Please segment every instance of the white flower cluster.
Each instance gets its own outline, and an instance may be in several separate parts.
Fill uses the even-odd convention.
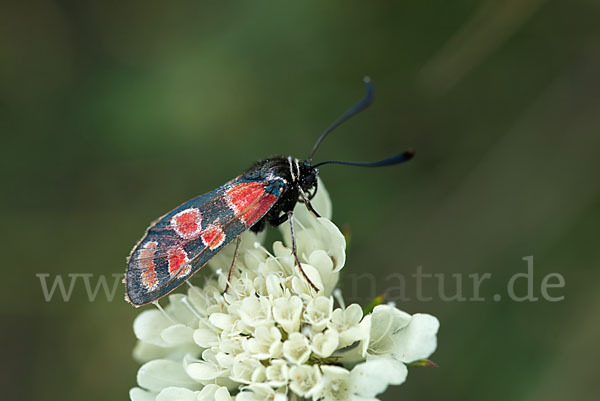
[[[300,398],[318,400],[373,400],[391,384],[398,385],[406,380],[408,363],[427,358],[436,349],[436,335],[439,325],[435,317],[424,314],[410,315],[389,305],[378,305],[367,315],[357,303],[345,307],[340,295],[333,296],[339,273],[345,262],[345,239],[336,226],[326,218],[313,218],[302,204],[295,211],[295,224],[298,254],[304,270],[320,291],[314,291],[299,272],[289,246],[275,241],[272,253],[260,245],[259,237],[249,233],[244,235],[230,289],[224,294],[226,275],[233,252],[233,247],[226,248],[209,263],[217,272],[201,288],[190,286],[187,294],[169,295],[169,304],[162,310],[153,309],[142,312],[134,322],[134,331],[139,341],[134,351],[134,357],[143,364],[137,374],[138,387],[130,390],[131,401],[205,401],[296,400]],[[313,202],[315,209],[328,218],[331,214],[331,204],[322,183]],[[286,244],[290,244],[289,227],[286,223],[282,228]],[[341,304],[334,308],[334,297]]]

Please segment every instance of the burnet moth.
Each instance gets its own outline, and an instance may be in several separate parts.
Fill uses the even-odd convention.
[[[318,217],[310,202],[317,190],[318,167],[327,164],[341,164],[354,166],[373,167],[395,165],[411,159],[415,152],[409,150],[383,160],[371,163],[352,162],[332,160],[313,164],[312,159],[315,152],[325,137],[338,126],[370,105],[373,99],[373,87],[367,76],[364,80],[366,87],[366,95],[362,100],[343,114],[320,135],[307,159],[303,161],[290,157],[276,156],[255,163],[242,174],[216,189],[186,202],[161,217],[151,224],[142,238],[134,247],[127,260],[127,268],[124,280],[126,287],[126,300],[136,307],[153,302],[173,291],[193,275],[228,244],[235,240],[237,244],[228,277],[230,281],[239,247],[241,234],[248,230],[259,233],[268,224],[277,226],[289,220],[292,240],[292,251],[301,274],[314,290],[319,291],[305,274],[296,252],[293,217],[294,206],[299,202],[303,202],[311,213]]]

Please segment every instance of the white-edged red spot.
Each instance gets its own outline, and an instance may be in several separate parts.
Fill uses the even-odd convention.
[[[181,238],[188,239],[194,239],[199,235],[202,229],[201,224],[202,217],[198,208],[189,208],[178,213],[171,218],[170,224],[173,229]]]
[[[250,226],[254,224],[261,217],[265,214],[278,199],[276,196],[269,193],[265,193],[264,185],[260,182],[236,183],[226,191],[225,198],[229,207],[233,210],[235,214],[245,225]]]
[[[215,250],[225,242],[226,235],[220,226],[214,225],[210,225],[202,232],[201,237],[203,244],[211,250]]]
[[[156,241],[151,241],[146,243],[145,243],[139,253],[139,257],[138,258],[139,262],[140,274],[142,283],[149,291],[153,291],[158,286],[158,281],[156,272],[155,267],[154,257],[158,244]]]
[[[187,252],[180,246],[173,248],[168,251],[168,269],[171,276],[183,277],[189,274],[191,270],[191,266],[189,264],[189,260]]]

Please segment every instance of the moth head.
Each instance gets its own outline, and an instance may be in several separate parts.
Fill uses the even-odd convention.
[[[300,173],[299,176],[299,184],[304,191],[309,191],[317,185],[318,169],[312,166],[309,161],[306,160],[299,164]]]

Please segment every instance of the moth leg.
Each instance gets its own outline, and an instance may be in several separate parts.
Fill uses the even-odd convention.
[[[314,209],[311,204],[309,199],[301,188],[299,188],[300,190],[299,192],[302,198],[303,198],[303,202],[309,211],[310,212],[316,217],[319,218],[321,217]]]
[[[278,216],[274,217],[269,220],[269,222],[272,226],[276,227],[288,220],[288,217],[286,213],[285,213]]]
[[[238,236],[236,240],[236,245],[233,258],[232,263],[229,270],[227,278],[226,285],[224,292],[225,294],[228,291],[231,280],[237,257],[238,257],[240,245],[241,243],[241,236]]]
[[[293,211],[288,211],[287,215],[290,226],[292,243],[292,252],[295,258],[296,263],[298,266],[301,273],[305,279],[314,290],[315,290],[318,294],[319,290],[309,278],[304,271],[299,260],[297,253],[296,242],[293,221]]]
[[[314,190],[311,194],[310,192],[308,199],[311,200],[313,199],[317,192],[318,188],[318,181],[319,180],[315,181]]]

